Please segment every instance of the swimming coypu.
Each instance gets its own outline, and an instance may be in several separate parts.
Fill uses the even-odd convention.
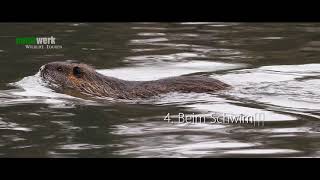
[[[176,91],[181,92],[197,92],[195,93],[214,92],[226,89],[230,86],[218,80],[206,77],[194,76],[186,76],[172,77],[151,81],[128,81],[106,76],[96,72],[94,68],[86,64],[69,62],[53,62],[46,64],[40,68],[40,75],[44,81],[53,87],[62,90],[70,90],[84,94],[93,96],[126,99],[144,98],[154,96],[163,93],[167,93]]]

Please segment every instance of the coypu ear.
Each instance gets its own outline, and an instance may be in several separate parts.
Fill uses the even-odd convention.
[[[79,78],[82,77],[83,74],[80,67],[76,66],[73,68],[73,75]]]

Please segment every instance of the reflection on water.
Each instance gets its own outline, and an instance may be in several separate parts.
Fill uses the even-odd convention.
[[[314,23],[269,23],[238,23],[183,22],[185,23],[107,23],[7,24],[0,24],[0,55],[1,59],[0,102],[0,157],[7,157],[318,157],[320,146],[319,142],[320,118],[320,79],[319,42],[320,24]],[[129,80],[152,80],[174,76],[194,74],[216,78],[233,86],[233,89],[212,94],[198,93],[180,93],[174,92],[142,100],[129,101],[107,100],[97,101],[78,98],[55,92],[45,87],[37,72],[40,66],[49,62],[70,59],[94,65],[101,74]],[[209,117],[213,114],[236,116],[263,114],[263,125],[239,123],[173,123],[164,119],[169,112],[171,119],[179,119],[179,113]],[[34,36],[55,36],[63,48],[56,50],[31,50],[15,44],[15,37]]]

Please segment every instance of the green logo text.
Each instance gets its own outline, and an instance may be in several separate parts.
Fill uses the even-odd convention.
[[[52,35],[51,37],[22,37],[16,38],[16,44],[25,45],[39,45],[46,44],[44,45],[49,44],[55,44],[55,41],[56,37],[55,39]]]

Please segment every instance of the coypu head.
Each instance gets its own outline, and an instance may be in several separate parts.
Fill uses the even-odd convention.
[[[99,78],[97,74],[99,74],[95,71],[96,70],[88,65],[80,63],[64,62],[52,62],[42,66],[40,69],[40,75],[44,81],[48,83],[50,85],[52,85],[57,88],[63,88],[80,89],[85,87],[89,85],[91,81],[95,79],[99,79]]]
[[[45,82],[51,87],[56,90],[62,91],[74,94],[80,93],[92,96],[107,97],[118,97],[122,94],[118,90],[122,88],[123,84],[121,80],[110,77],[105,76],[96,72],[94,68],[88,65],[80,63],[68,62],[52,62],[42,66],[40,69],[40,75]]]

